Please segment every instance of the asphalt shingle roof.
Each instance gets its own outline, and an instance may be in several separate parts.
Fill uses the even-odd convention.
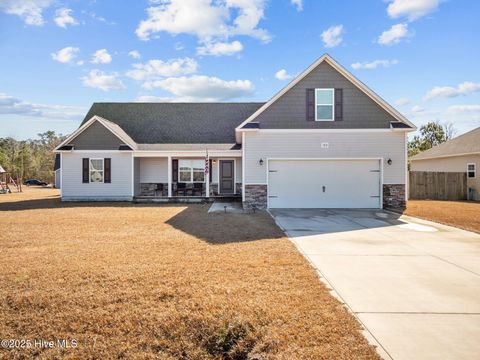
[[[95,115],[102,117],[118,125],[138,144],[235,144],[235,128],[239,125],[265,103],[94,103],[83,121],[82,125]]]
[[[411,160],[419,160],[423,159],[441,157],[465,154],[480,153],[480,127],[430,149],[420,153],[412,157]]]

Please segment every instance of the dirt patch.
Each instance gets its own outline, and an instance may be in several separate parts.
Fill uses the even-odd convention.
[[[214,359],[378,359],[376,352],[361,335],[359,324],[317,278],[316,274],[267,214],[207,214],[208,205],[177,206],[157,205],[60,203],[57,191],[49,189],[28,189],[22,194],[0,195],[0,262],[2,269],[0,276],[0,335],[7,339],[77,340],[78,348],[60,348],[0,349],[0,357],[21,358],[36,356],[43,358],[73,358]]]
[[[480,202],[454,201],[420,200],[409,200],[405,214],[445,224],[480,233]]]

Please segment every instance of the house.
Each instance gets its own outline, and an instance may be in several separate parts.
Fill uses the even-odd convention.
[[[61,180],[60,161],[60,155],[58,152],[55,156],[54,167],[54,187],[58,189],[60,189],[61,185]]]
[[[157,201],[211,198],[226,196],[241,197],[245,208],[404,208],[406,201],[407,163],[407,133],[415,130],[415,126],[328,55],[324,55],[265,103],[94,103],[78,129],[55,149],[60,154],[61,196],[64,201],[87,200],[130,200],[153,199]]]
[[[430,149],[420,153],[410,158],[411,164],[411,171],[440,172],[461,172],[467,174],[467,179],[468,199],[473,200],[480,200],[480,178],[477,174],[477,166],[480,165],[480,127],[473,130]]]

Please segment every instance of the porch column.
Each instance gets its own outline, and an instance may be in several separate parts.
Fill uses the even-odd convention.
[[[168,167],[167,165],[168,172],[167,170],[168,176],[168,196],[169,198],[172,197],[172,160],[171,156],[168,156]]]

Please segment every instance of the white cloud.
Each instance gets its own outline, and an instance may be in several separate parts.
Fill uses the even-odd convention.
[[[72,119],[77,120],[81,119],[84,115],[84,109],[80,107],[60,105],[52,105],[38,104],[27,102],[4,93],[0,93],[0,114],[9,115],[19,115],[53,119],[63,119],[68,120]]]
[[[229,55],[233,55],[237,53],[242,51],[243,45],[238,41],[231,42],[204,42],[203,46],[197,47],[197,54],[202,55],[208,56],[209,55],[216,56]]]
[[[210,40],[214,38],[225,38],[235,35],[247,35],[268,42],[271,38],[269,34],[265,29],[258,28],[258,24],[264,17],[265,0],[221,0],[217,1],[205,0],[166,0],[153,2],[158,5],[147,8],[147,19],[140,22],[136,30],[137,36],[142,40],[149,40],[152,34],[163,32],[167,32],[174,35],[183,33],[197,36],[200,40]]]
[[[108,52],[106,49],[98,49],[92,56],[92,58],[91,63],[98,64],[107,64],[111,62],[112,61],[112,57]]]
[[[287,73],[288,72],[284,69],[281,69],[275,73],[275,78],[279,79],[277,80],[282,80],[282,81],[291,79],[293,76]]]
[[[468,82],[464,82],[455,87],[451,87],[447,86],[441,87],[435,87],[428,91],[426,95],[424,96],[424,100],[429,100],[437,98],[446,98],[455,97],[463,95],[467,95],[471,93],[478,92],[480,91],[480,83]]]
[[[107,19],[101,16],[100,16],[93,12],[88,12],[84,10],[81,10],[82,14],[85,14],[92,18],[94,20],[104,23],[108,25],[115,25],[115,22],[107,20]]]
[[[53,60],[63,63],[71,63],[77,56],[80,50],[79,48],[70,46],[62,49],[55,53],[51,53],[51,56]]]
[[[89,72],[87,76],[81,77],[84,86],[89,87],[96,88],[100,89],[104,91],[117,90],[122,90],[126,89],[125,85],[117,77],[117,73],[112,73],[108,74],[98,70],[94,69]]]
[[[141,54],[137,50],[133,50],[128,53],[129,56],[135,59],[139,59],[141,58]]]
[[[43,25],[45,21],[42,14],[44,9],[50,6],[53,2],[53,0],[2,0],[0,3],[0,10],[8,14],[19,16],[27,25],[39,26]]]
[[[387,68],[392,66],[398,64],[399,61],[394,59],[395,60],[375,60],[371,62],[364,62],[362,63],[358,62],[351,64],[352,68],[357,70],[360,69],[375,69],[380,66],[383,67]]]
[[[254,90],[254,86],[252,82],[248,80],[240,80],[228,81],[220,79],[216,77],[202,76],[195,75],[190,77],[173,77],[162,80],[157,80],[143,84],[146,89],[150,89],[159,88],[167,91],[178,97],[192,101],[225,101],[231,99],[252,95]]]
[[[395,105],[399,106],[403,106],[408,104],[410,103],[410,99],[405,97],[401,97],[403,98],[400,98],[396,100],[395,101]]]
[[[291,3],[296,7],[297,11],[302,11],[303,9],[303,0],[291,0]]]
[[[401,24],[396,24],[392,26],[389,30],[385,31],[380,35],[378,39],[378,43],[382,45],[391,45],[399,43],[402,39],[412,35],[408,29],[408,24],[400,23]]]
[[[416,114],[425,112],[425,108],[422,107],[418,105],[416,105],[411,109],[411,113]]]
[[[447,112],[451,114],[468,113],[480,113],[480,105],[453,105],[448,107]]]
[[[392,18],[407,17],[409,21],[413,21],[435,10],[439,6],[440,0],[390,0],[387,10],[388,15]]]
[[[343,30],[343,25],[335,25],[337,26],[332,26],[326,30],[321,34],[321,37],[326,48],[331,48],[339,45],[343,40],[342,35],[344,31]]]
[[[54,21],[58,26],[63,28],[67,28],[67,25],[78,25],[78,21],[69,14],[73,11],[71,9],[65,8],[60,8],[55,11],[55,16]]]
[[[152,80],[164,77],[169,77],[181,75],[191,74],[197,71],[198,64],[193,58],[185,58],[173,59],[165,61],[154,59],[142,64],[142,63],[133,64],[133,69],[127,72],[126,75],[136,80]]]

